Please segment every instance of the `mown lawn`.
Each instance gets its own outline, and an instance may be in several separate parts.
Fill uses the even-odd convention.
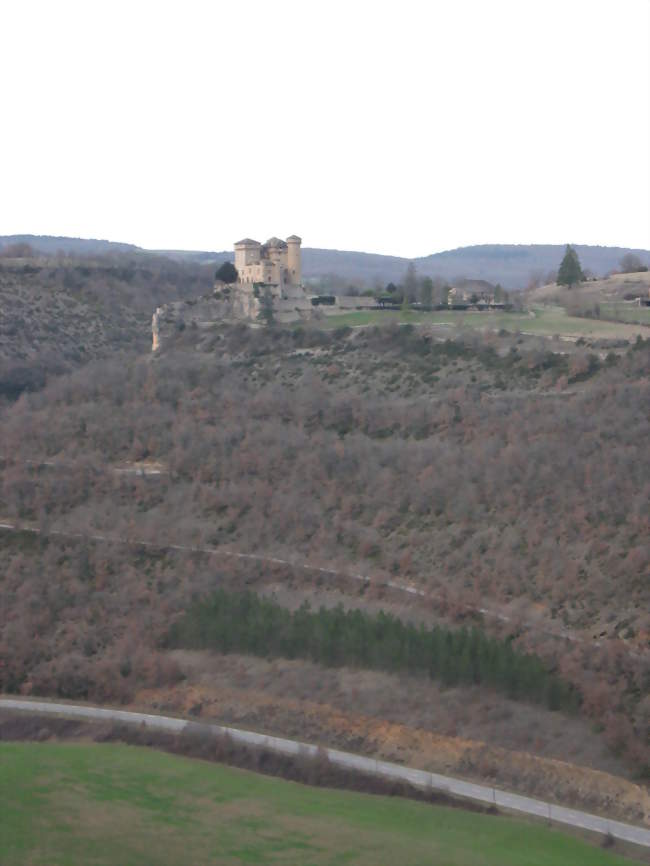
[[[171,864],[198,866],[205,864],[363,864],[368,866],[424,864],[431,866],[602,866],[631,863],[560,831],[507,817],[491,816],[397,799],[313,788],[201,761],[186,759],[147,749],[112,744],[48,743],[0,743],[0,863],[4,866],[47,866]]]
[[[528,313],[505,312],[449,311],[418,312],[410,310],[402,311],[361,311],[329,316],[318,323],[319,327],[331,329],[346,326],[380,325],[392,322],[418,324],[433,324],[493,330],[505,329],[511,332],[519,331],[540,336],[567,335],[633,339],[638,332],[647,335],[643,329],[630,323],[622,323],[585,318],[568,315],[562,307],[540,306]]]

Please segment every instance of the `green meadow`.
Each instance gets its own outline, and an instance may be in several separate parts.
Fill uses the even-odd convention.
[[[315,864],[350,864],[408,866],[613,866],[631,862],[557,829],[504,816],[493,816],[401,799],[314,788],[231,768],[127,745],[72,743],[4,743],[0,743],[0,863],[4,866],[112,866],[234,864]]]
[[[601,317],[606,318],[610,317],[620,321],[634,323],[640,323],[650,326],[650,307],[638,307],[633,305],[611,302],[600,302]]]
[[[411,310],[359,311],[330,316],[320,321],[317,326],[329,329],[347,326],[361,326],[386,324],[393,322],[404,324],[423,324],[491,330],[506,330],[548,337],[556,335],[589,336],[596,338],[623,338],[633,340],[637,333],[647,335],[643,328],[633,325],[634,321],[644,322],[645,311],[636,308],[628,323],[591,319],[568,315],[561,306],[539,306],[528,312],[519,312],[440,311],[422,312]]]

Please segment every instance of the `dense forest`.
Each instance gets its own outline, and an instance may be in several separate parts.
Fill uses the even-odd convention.
[[[289,580],[289,568],[202,560],[163,549],[172,544],[246,552],[407,583],[425,594],[430,615],[453,626],[477,616],[496,639],[511,638],[515,650],[534,654],[581,695],[581,712],[594,719],[611,747],[647,767],[649,666],[648,427],[650,340],[626,347],[568,345],[509,334],[455,334],[447,341],[423,329],[391,327],[333,331],[234,327],[179,332],[159,357],[113,357],[57,378],[37,393],[26,393],[0,415],[4,465],[0,481],[0,517],[43,532],[25,545],[2,533],[0,678],[10,688],[117,698],[133,693],[133,682],[174,681],[173,664],[157,647],[171,621],[193,600],[214,590],[218,580],[251,584]],[[114,471],[137,461],[154,461],[163,468],[154,478]],[[121,547],[88,540],[101,533],[124,541]],[[162,547],[158,556],[136,548],[143,541]]]

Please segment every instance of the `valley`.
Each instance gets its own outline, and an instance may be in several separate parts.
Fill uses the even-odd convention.
[[[196,2],[34,0],[3,5],[0,219],[0,866],[650,866],[650,56],[648,0],[535,4],[494,2]]]
[[[0,689],[8,694],[101,703],[244,727],[466,779],[641,825],[650,819],[647,784],[650,665],[646,438],[650,345],[645,324],[588,318],[564,297],[534,294],[520,312],[370,312],[264,327],[227,323],[173,329],[155,354],[148,351],[146,296],[127,296],[112,283],[114,301],[97,305],[121,325],[116,343],[109,330],[84,358],[59,351],[62,366],[19,393],[7,392],[0,413]],[[239,628],[257,639],[223,645],[224,621],[216,629],[217,643],[173,636],[180,625],[218,591],[234,601],[244,592],[320,636],[320,644],[274,644],[257,614]],[[341,615],[381,634],[387,623],[403,623],[402,649],[342,653]],[[164,289],[156,277],[156,300],[204,276],[180,270]],[[451,667],[444,660],[443,643],[461,640],[472,636]],[[21,363],[42,363],[41,348],[25,353]],[[52,309],[35,309],[45,323]],[[63,289],[48,289],[59,304]],[[432,650],[421,644],[431,629]]]

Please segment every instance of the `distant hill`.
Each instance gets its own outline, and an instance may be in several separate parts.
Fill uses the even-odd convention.
[[[439,276],[453,281],[460,276],[475,279],[483,279],[493,283],[499,282],[508,289],[524,289],[533,275],[545,283],[550,272],[556,271],[564,255],[565,245],[503,245],[499,244],[464,247],[413,260],[421,273]],[[592,271],[595,276],[604,276],[619,267],[622,256],[629,252],[637,254],[643,262],[650,265],[650,251],[615,247],[575,245],[583,268]]]
[[[148,250],[145,252],[151,252],[174,260],[180,262],[191,262],[195,264],[208,264],[217,266],[225,261],[234,261],[234,255],[233,251],[194,251],[172,250]]]
[[[390,281],[397,282],[403,278],[410,260],[405,258],[378,254],[313,248],[302,248],[302,264],[303,276],[308,279],[335,275],[352,282],[359,281],[371,286],[376,280],[384,284]]]
[[[547,281],[550,273],[557,270],[564,253],[565,245],[506,245],[497,244],[463,247],[413,259],[419,274],[442,278],[453,284],[459,284],[464,280],[482,280],[492,284],[499,283],[507,289],[525,289],[534,276],[540,284]],[[375,280],[397,282],[402,279],[410,260],[405,258],[353,252],[304,248],[303,253],[303,273],[305,277],[318,277],[328,274],[336,274],[350,281],[360,280],[372,285]],[[650,265],[650,251],[615,247],[576,245],[582,266],[598,276],[604,276],[619,267],[620,260],[625,253],[632,252],[638,255],[644,263]]]
[[[463,247],[413,259],[419,273],[457,283],[461,279],[483,280],[493,284],[499,283],[509,289],[524,289],[534,277],[540,283],[549,282],[549,274],[557,269],[564,253],[564,245],[523,245],[490,244]],[[351,251],[333,250],[305,247],[303,251],[303,276],[310,280],[335,275],[345,281],[361,283],[371,286],[376,282],[399,282],[402,278],[411,259],[400,257]],[[0,247],[19,242],[29,243],[38,252],[52,254],[60,251],[80,255],[90,255],[112,253],[154,254],[195,264],[216,265],[233,258],[232,251],[145,250],[135,245],[104,240],[24,235],[0,236]],[[650,251],[616,247],[576,245],[582,266],[597,276],[603,276],[618,268],[622,256],[630,251],[636,254],[650,266]]]
[[[0,236],[0,251],[4,247],[20,243],[25,243],[29,245],[36,251],[45,255],[51,255],[60,252],[82,255],[90,255],[103,254],[111,252],[136,252],[141,249],[132,244],[98,239],[92,239],[39,235],[22,234],[16,235]]]

